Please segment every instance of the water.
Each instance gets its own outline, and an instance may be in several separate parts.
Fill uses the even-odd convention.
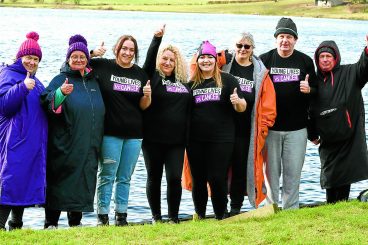
[[[155,30],[166,22],[166,33],[162,44],[172,43],[180,48],[188,61],[202,40],[209,40],[220,49],[231,48],[238,33],[248,31],[253,34],[256,42],[255,54],[264,53],[275,46],[274,29],[279,18],[275,16],[250,16],[246,15],[157,13],[106,11],[76,10],[27,9],[15,8],[0,8],[0,62],[11,63],[11,59],[15,57],[21,42],[25,41],[25,34],[31,31],[37,31],[40,36],[39,43],[43,52],[43,57],[37,75],[46,85],[57,74],[62,63],[65,59],[69,36],[79,33],[84,35],[89,42],[89,49],[97,48],[103,40],[109,50],[104,57],[113,58],[112,47],[120,35],[130,34],[137,38],[140,55],[139,65],[143,64],[146,52]],[[296,48],[311,56],[320,42],[324,40],[335,40],[340,48],[343,63],[352,63],[357,61],[365,45],[365,36],[368,29],[368,22],[331,19],[297,18],[293,16],[298,28],[299,38]],[[305,162],[302,174],[300,190],[300,204],[309,204],[325,201],[325,191],[321,189],[319,184],[320,166],[317,147],[308,142]],[[140,222],[150,220],[150,211],[146,197],[145,187],[146,173],[142,156],[140,156],[137,165],[131,184],[131,193],[129,203],[128,222]],[[30,208],[25,210],[24,219],[25,228],[42,229],[44,217],[43,208]],[[183,191],[180,213],[181,218],[193,214],[193,206],[190,192]],[[362,189],[368,188],[368,181],[363,181],[352,185],[350,198],[355,198]],[[82,221],[84,225],[92,226],[96,224],[96,213],[85,213]],[[167,214],[167,208],[165,196],[166,186],[163,180],[162,187],[162,206],[163,214]],[[66,213],[62,213],[60,221],[60,227],[67,227]],[[368,99],[367,89],[363,89],[363,95],[367,105]],[[244,210],[251,209],[246,198]],[[209,200],[207,214],[213,213]],[[113,216],[113,211],[110,212],[110,220]]]

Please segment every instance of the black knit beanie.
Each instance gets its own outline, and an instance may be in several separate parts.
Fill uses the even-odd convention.
[[[292,35],[297,39],[298,37],[297,28],[295,24],[292,19],[283,17],[283,18],[280,19],[276,27],[276,30],[274,34],[275,39],[279,34],[283,33],[284,34],[288,34]]]
[[[329,54],[333,55],[334,59],[336,59],[336,54],[334,50],[332,48],[328,47],[323,47],[319,49],[317,53],[317,56],[318,58],[320,54],[324,52],[331,53]]]

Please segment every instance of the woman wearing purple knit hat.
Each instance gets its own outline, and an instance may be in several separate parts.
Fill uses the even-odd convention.
[[[206,208],[208,197],[207,182],[211,189],[211,198],[216,219],[220,220],[224,218],[227,201],[227,175],[230,164],[230,159],[234,146],[235,135],[234,112],[241,112],[245,111],[247,105],[245,100],[239,96],[240,88],[236,78],[229,74],[221,72],[217,64],[217,55],[216,48],[209,41],[204,41],[199,48],[196,64],[189,86],[191,87],[193,97],[190,124],[189,144],[187,148],[190,169],[193,182],[192,195],[196,213],[199,219],[205,218]]]
[[[66,58],[66,63],[62,68],[60,74],[53,78],[41,97],[43,105],[47,109],[50,129],[48,145],[47,184],[44,228],[57,228],[61,211],[67,212],[69,226],[81,226],[82,212],[94,212],[93,203],[95,191],[98,160],[102,139],[105,108],[97,81],[92,70],[88,68],[89,54],[87,47],[87,42],[83,36],[75,35],[70,38]]]
[[[47,127],[47,118],[39,102],[39,97],[44,88],[42,84],[35,76],[40,61],[42,57],[42,53],[38,43],[39,35],[35,32],[31,32],[26,35],[27,40],[22,43],[16,55],[16,59],[13,64],[0,67],[0,156],[0,230],[5,230],[5,224],[11,211],[11,218],[8,223],[10,230],[18,228],[19,230],[23,225],[22,219],[25,206],[26,207],[37,205],[41,205],[45,203],[45,177],[46,159]]]

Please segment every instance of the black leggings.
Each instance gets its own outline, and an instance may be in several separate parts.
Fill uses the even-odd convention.
[[[230,205],[232,209],[241,209],[244,200],[244,196],[246,193],[247,168],[247,164],[249,147],[249,139],[237,137],[235,140],[234,151],[231,160],[232,173],[230,191],[230,197],[231,201]]]
[[[52,210],[48,208],[45,208],[45,221],[44,228],[47,228],[52,225],[57,227],[61,212],[60,210]],[[77,226],[81,224],[82,214],[82,212],[71,211],[72,212],[68,211],[70,212],[67,212],[68,223],[70,227]]]
[[[211,199],[215,215],[217,219],[222,219],[224,216],[227,204],[227,175],[230,163],[230,159],[233,151],[233,143],[219,143],[205,142],[191,141],[187,150],[193,183],[192,195],[196,213],[201,217],[205,217],[207,203],[208,199],[207,182],[208,182],[211,189]]]
[[[349,197],[351,184],[347,185],[341,186],[340,187],[330,188],[326,189],[326,195],[327,203],[335,203],[341,201],[347,201]]]
[[[11,219],[9,220],[9,224],[14,227],[17,228],[21,228],[23,224],[22,220],[24,211],[24,207],[22,206],[16,206],[0,205],[0,229],[5,229],[5,225],[11,211]]]
[[[184,152],[184,145],[173,145],[169,144],[148,142],[144,140],[142,144],[142,149],[147,171],[146,193],[153,217],[157,219],[161,219],[161,181],[163,173],[163,167],[165,166],[166,179],[167,183],[167,192],[168,214],[169,218],[177,219],[178,215],[182,192],[181,182],[181,178],[183,166]]]

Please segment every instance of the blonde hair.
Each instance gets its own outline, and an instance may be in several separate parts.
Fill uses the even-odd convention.
[[[181,54],[178,48],[172,45],[169,45],[165,47],[160,49],[157,56],[156,57],[156,68],[159,73],[161,77],[165,77],[165,76],[160,67],[160,60],[162,56],[165,51],[169,51],[173,53],[175,57],[175,65],[174,72],[176,81],[179,81],[183,83],[187,83],[188,81],[187,65],[185,60]]]
[[[202,72],[200,68],[199,69],[198,60],[195,64],[195,68],[192,76],[191,77],[191,81],[193,81],[194,82],[192,88],[194,88],[201,84],[205,79]],[[216,86],[217,87],[221,88],[223,84],[222,85],[221,71],[217,64],[217,60],[214,68],[213,75],[214,76],[212,76],[215,82]]]

